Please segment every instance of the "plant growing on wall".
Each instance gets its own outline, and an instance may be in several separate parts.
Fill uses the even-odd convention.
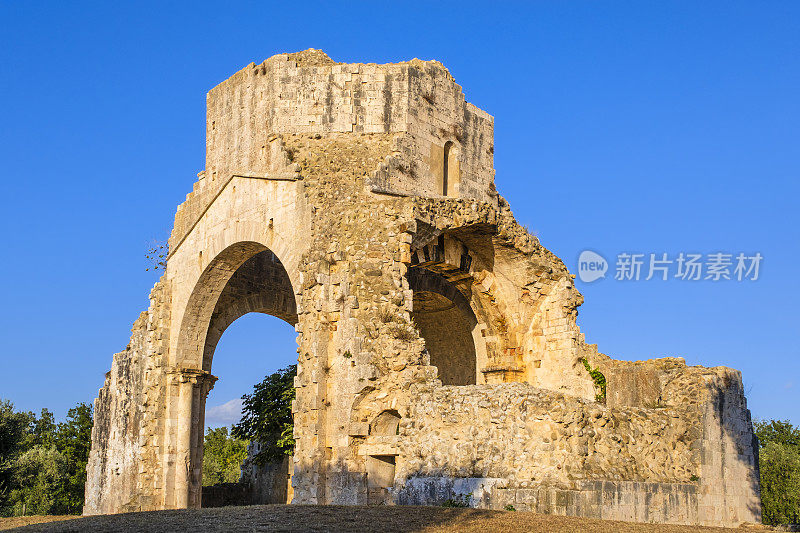
[[[593,369],[587,359],[583,358],[582,362],[585,368],[594,382],[597,391],[595,399],[599,402],[605,402],[606,398],[606,379],[603,373],[596,368]]]
[[[144,271],[166,271],[167,260],[169,253],[168,243],[164,241],[154,240],[149,246],[145,255],[146,258],[150,265]]]

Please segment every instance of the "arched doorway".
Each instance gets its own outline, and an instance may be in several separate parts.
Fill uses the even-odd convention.
[[[173,414],[177,421],[171,436],[176,448],[174,486],[167,486],[166,499],[172,489],[178,507],[199,507],[201,503],[203,450],[205,431],[205,407],[206,399],[216,380],[211,374],[214,355],[222,335],[233,322],[249,313],[260,313],[275,316],[293,327],[297,322],[295,294],[289,274],[280,259],[263,245],[253,242],[241,242],[228,247],[210,262],[201,275],[189,299],[181,327],[176,368],[181,368]],[[265,367],[253,372],[255,383],[263,378]],[[186,380],[187,372],[195,374],[190,387],[181,386]]]
[[[260,386],[259,403],[264,401],[264,381],[269,377],[271,383],[292,384],[284,379],[275,380],[278,370],[282,377],[297,361],[296,331],[282,319],[260,312],[250,312],[235,320],[223,333],[214,353],[212,373],[219,378],[206,401],[205,418],[205,433],[202,466],[202,507],[262,504],[285,504],[290,497],[289,482],[292,455],[283,454],[266,462],[255,458],[266,447],[275,450],[281,435],[267,434],[264,425],[268,422],[262,418],[258,438],[231,430],[242,421],[244,403],[242,395],[248,395],[253,403],[256,386]],[[271,411],[270,423],[274,425],[278,419],[291,423],[291,414],[288,405],[280,405]],[[254,431],[251,423],[242,428],[246,432]]]

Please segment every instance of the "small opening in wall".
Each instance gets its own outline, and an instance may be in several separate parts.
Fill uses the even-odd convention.
[[[401,418],[398,412],[393,410],[387,410],[382,412],[375,418],[370,426],[370,435],[388,436],[399,435],[399,423]]]
[[[450,170],[449,165],[450,152],[452,149],[454,143],[451,141],[447,141],[444,147],[443,162],[442,185],[442,195],[447,196],[449,192],[449,174]]]
[[[395,477],[396,459],[394,455],[371,455],[367,457],[368,504],[384,504],[390,501],[389,489],[393,486]]]

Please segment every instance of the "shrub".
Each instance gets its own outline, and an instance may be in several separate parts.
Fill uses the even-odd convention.
[[[445,501],[442,505],[442,507],[455,508],[466,508],[471,507],[472,494],[455,494],[453,497]]]

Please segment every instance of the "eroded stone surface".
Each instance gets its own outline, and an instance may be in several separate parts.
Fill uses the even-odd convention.
[[[506,504],[547,512],[619,519],[704,524],[736,524],[760,519],[755,448],[739,372],[724,368],[687,367],[680,358],[631,363],[613,360],[586,343],[575,321],[582,300],[565,265],[516,222],[507,202],[494,191],[493,118],[465,101],[463,92],[440,62],[416,60],[388,65],[336,63],[318,50],[276,56],[243,69],[208,93],[207,165],[176,215],[166,272],[152,292],[150,308],[135,322],[129,347],[116,356],[97,402],[85,508],[87,514],[199,506],[205,399],[216,378],[211,375],[214,347],[228,324],[247,312],[268,312],[294,325],[298,334],[298,372],[294,407],[296,445],[291,492],[295,503],[440,503],[442,499],[469,498],[474,506],[501,508]],[[604,398],[584,367],[583,360],[605,373],[609,385]]]

